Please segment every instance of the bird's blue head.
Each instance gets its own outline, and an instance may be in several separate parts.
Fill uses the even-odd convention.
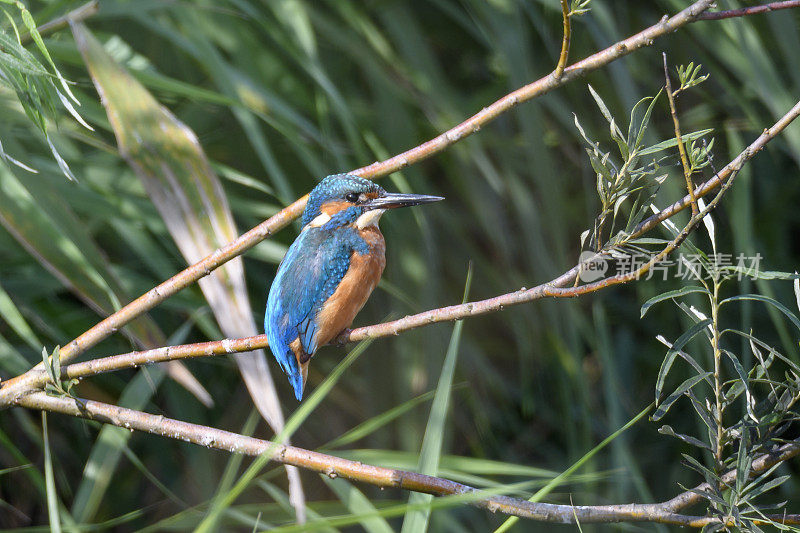
[[[387,209],[417,205],[442,200],[441,197],[424,195],[389,193],[372,181],[348,174],[336,174],[325,177],[312,191],[302,217],[302,225],[320,226],[324,229],[330,229],[355,222],[363,215],[371,210],[378,216],[369,216],[375,220]]]
[[[350,219],[341,221],[345,224],[350,223],[363,213],[362,205],[365,201],[387,194],[384,189],[370,180],[347,174],[336,174],[325,177],[311,192],[302,219],[303,226],[307,225],[319,216],[325,214],[333,216],[345,211],[340,217]]]

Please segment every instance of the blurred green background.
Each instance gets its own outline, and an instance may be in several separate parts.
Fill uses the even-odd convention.
[[[558,0],[318,1],[102,1],[100,11],[85,22],[109,54],[194,132],[220,178],[238,230],[244,232],[312,188],[322,176],[357,168],[412,147],[451,127],[504,94],[551,72],[561,45],[561,14]],[[737,19],[698,22],[553,93],[522,105],[438,156],[380,181],[385,188],[446,196],[446,203],[389,214],[381,223],[388,247],[384,279],[354,324],[365,325],[461,301],[470,261],[474,270],[469,299],[481,299],[548,281],[577,263],[581,232],[590,227],[598,208],[594,174],[572,120],[575,113],[590,136],[610,147],[607,125],[586,88],[590,82],[626,128],[631,106],[663,86],[662,50],[673,66],[699,61],[711,79],[677,99],[683,131],[714,128],[714,165],[720,168],[800,98],[800,10]],[[674,307],[662,304],[640,321],[640,306],[648,298],[681,284],[673,279],[644,281],[571,300],[539,301],[463,323],[438,474],[482,488],[528,482],[510,493],[527,497],[650,404],[664,349],[654,336],[676,338],[689,324]],[[115,137],[69,28],[47,35],[44,43],[81,104],[77,111],[96,129],[90,133],[61,110],[48,133],[78,181],[69,182],[10,90],[0,83],[0,140],[6,153],[40,172],[35,175],[8,164],[20,185],[3,191],[18,206],[18,221],[48,221],[61,231],[43,234],[38,245],[49,254],[75,249],[87,279],[98,276],[133,298],[187,265],[135,173],[119,155]],[[216,494],[224,494],[250,460],[150,435],[108,432],[102,441],[94,424],[51,415],[49,429],[62,521],[89,529],[191,529],[199,524]],[[372,343],[291,439],[299,446],[316,450],[370,419],[383,423],[329,448],[328,452],[368,463],[415,469],[453,325],[439,324]],[[719,250],[763,255],[762,269],[793,271],[798,263],[800,127],[793,125],[745,168],[716,215]],[[35,340],[49,347],[68,342],[100,319],[77,290],[4,229],[0,229],[0,286],[7,295],[0,324],[0,376],[8,379],[41,359]],[[274,435],[257,415],[233,361],[221,357],[187,362],[188,368],[214,399],[210,409],[157,368],[95,377],[76,387],[78,395],[112,403],[124,400],[149,412],[267,438]],[[643,420],[616,439],[546,501],[585,504],[661,501],[702,480],[681,464],[681,453],[697,451],[657,432],[659,424]],[[40,415],[16,409],[0,414],[0,527],[48,529]],[[590,12],[573,20],[572,63],[688,5],[686,0],[593,0]],[[271,464],[223,514],[221,530],[245,530],[294,523],[283,469]],[[201,292],[194,285],[149,313],[171,344],[224,338]],[[277,264],[299,229],[293,225],[244,255],[247,291],[258,323]],[[354,515],[369,509],[347,482],[301,473],[311,518]],[[731,309],[723,319],[797,353],[797,333],[755,303]],[[506,518],[458,504],[432,511],[431,531],[489,530]],[[350,348],[324,348],[314,359],[308,383],[312,392]],[[727,290],[769,294],[794,307],[790,282],[743,281]],[[31,1],[30,10],[40,24],[79,6],[81,1]],[[408,502],[408,493],[357,486],[378,510]],[[678,404],[663,422],[690,434],[700,429],[689,404]],[[671,137],[672,124],[663,98],[652,115],[650,143]],[[270,359],[270,367],[286,417],[298,406],[284,377]],[[683,178],[674,166],[656,201],[661,207],[681,196]],[[131,351],[137,346],[119,334],[90,351],[97,356]],[[799,512],[798,480],[785,483],[773,497]],[[376,531],[401,527],[401,516],[348,526]],[[670,530],[650,525],[586,526],[582,530]],[[552,526],[520,521],[516,531],[551,530]],[[12,304],[34,338],[7,318]],[[740,7],[743,3],[720,0],[718,8]],[[780,471],[798,474],[797,461]],[[709,360],[698,343],[695,357]]]

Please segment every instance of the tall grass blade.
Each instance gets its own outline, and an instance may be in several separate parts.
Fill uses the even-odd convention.
[[[163,106],[123,68],[116,63],[83,25],[75,24],[73,30],[77,43],[104,104],[119,145],[120,152],[142,181],[148,194],[160,213],[179,249],[189,264],[196,262],[238,236],[226,195],[217,176],[213,171],[194,133]],[[225,336],[232,337],[252,336],[258,333],[247,297],[242,259],[236,258],[199,282]],[[255,404],[273,428],[278,432],[283,425],[283,417],[262,349],[236,358]]]
[[[4,288],[0,284],[0,316],[26,343],[30,347],[38,352],[43,345],[25,319]]]
[[[49,441],[47,421],[47,413],[42,411],[41,415],[43,436],[45,479],[47,495],[47,504],[50,528],[53,533],[61,533],[61,523],[59,515],[59,508],[58,497],[53,469],[52,456]]]
[[[212,169],[194,133],[154,99],[151,94],[111,58],[83,25],[73,24],[73,33],[109,116],[122,155],[140,178],[167,226],[176,244],[189,264],[196,262],[238,236],[228,201],[219,179]],[[246,293],[242,258],[236,258],[198,282],[224,334],[229,337],[253,336],[258,332]],[[252,399],[262,415],[277,433],[282,429],[284,419],[263,350],[234,355]],[[288,468],[293,500],[302,518],[304,498],[296,469]]]
[[[624,432],[646,416],[654,406],[655,404],[651,403],[623,426],[607,437],[583,456],[566,470],[557,476],[549,483],[532,496],[528,501],[535,502],[540,501],[556,487],[568,479],[576,471],[589,461],[599,452]],[[519,519],[518,517],[510,517],[499,527],[495,531],[495,533],[502,533],[509,530]]]
[[[358,517],[363,516],[359,523],[363,529],[369,533],[391,533],[394,531],[387,521],[377,513],[377,509],[364,494],[348,481],[343,479],[331,479],[322,475],[323,482],[333,491],[354,517]]]
[[[421,448],[418,469],[419,473],[437,476],[442,453],[449,403],[463,326],[463,321],[458,321],[454,327],[450,340],[429,417]],[[423,532],[427,530],[430,516],[430,508],[421,508],[417,507],[407,513],[404,518],[402,529],[403,533]],[[431,502],[433,495],[412,492],[408,501],[410,506]],[[472,273],[472,266],[470,265],[467,276],[462,303],[467,301],[471,283]]]

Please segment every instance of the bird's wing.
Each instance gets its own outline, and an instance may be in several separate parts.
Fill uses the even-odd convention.
[[[308,311],[298,324],[297,328],[301,344],[305,352],[312,356],[318,349],[317,333],[319,325],[316,319],[319,311],[324,303],[333,294],[349,268],[352,249],[345,243],[340,242],[338,246],[331,246],[327,251],[323,252],[322,264],[319,277],[315,286],[309,293]]]
[[[286,372],[292,375],[300,371],[297,362],[289,346],[298,337],[304,351],[311,356],[318,348],[315,337],[317,332],[316,315],[323,303],[331,296],[349,268],[352,247],[348,239],[339,239],[323,232],[311,229],[303,231],[292,245],[280,265],[269,295],[265,326],[274,355]]]

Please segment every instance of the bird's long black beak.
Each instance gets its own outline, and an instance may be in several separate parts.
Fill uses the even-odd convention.
[[[430,203],[444,200],[443,197],[427,195],[394,193],[386,193],[385,195],[368,201],[364,206],[370,209],[390,209],[402,207],[407,207]]]

